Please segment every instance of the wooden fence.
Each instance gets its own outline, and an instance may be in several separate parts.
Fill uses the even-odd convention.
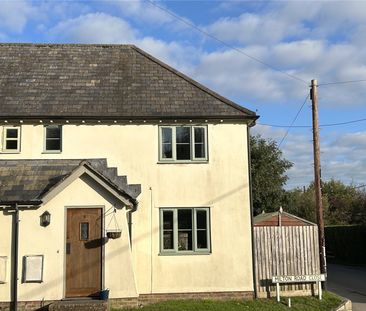
[[[255,261],[256,267],[257,297],[273,297],[276,293],[276,286],[271,282],[272,276],[281,275],[301,275],[318,274],[320,273],[318,237],[318,230],[317,226],[284,226],[280,227],[270,226],[265,226],[261,227],[254,227]],[[290,285],[281,285],[281,291],[283,295],[299,295],[316,294],[316,286],[313,284],[294,284]]]

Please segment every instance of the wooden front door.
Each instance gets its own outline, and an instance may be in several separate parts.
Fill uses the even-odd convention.
[[[67,210],[67,227],[66,250],[66,297],[81,297],[94,296],[98,295],[102,285],[102,209],[96,208],[75,208]]]

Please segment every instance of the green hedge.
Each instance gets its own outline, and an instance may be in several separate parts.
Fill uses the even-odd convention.
[[[357,225],[351,226],[331,226],[325,228],[325,233],[327,253],[330,261],[334,258],[334,261],[339,262],[351,264],[366,264],[366,226]]]

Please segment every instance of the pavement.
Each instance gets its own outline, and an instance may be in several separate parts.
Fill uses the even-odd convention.
[[[335,264],[328,264],[327,290],[331,291],[352,301],[353,311],[366,311],[366,267],[359,267],[347,266]]]

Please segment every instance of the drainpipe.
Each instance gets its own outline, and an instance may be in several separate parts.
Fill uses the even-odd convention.
[[[18,257],[19,235],[19,210],[17,202],[16,204],[15,202],[14,206],[13,227],[14,236],[13,257],[12,262],[13,260],[13,277],[12,290],[13,306],[12,310],[17,311],[18,297]]]
[[[132,211],[128,211],[127,216],[128,220],[128,224],[129,236],[131,248],[132,248]]]
[[[248,161],[248,166],[249,188],[250,205],[251,223],[251,232],[252,254],[252,261],[253,279],[254,293],[254,297],[257,298],[257,291],[256,272],[255,251],[254,229],[253,210],[253,205],[252,184],[251,163],[251,156],[250,135],[250,127],[254,125],[255,124],[248,124],[247,127],[247,139]]]
[[[130,242],[131,250],[132,248],[132,223],[133,225],[132,218],[132,213],[136,211],[138,206],[138,201],[135,200],[131,209],[131,210],[128,211],[127,216],[128,226]]]

